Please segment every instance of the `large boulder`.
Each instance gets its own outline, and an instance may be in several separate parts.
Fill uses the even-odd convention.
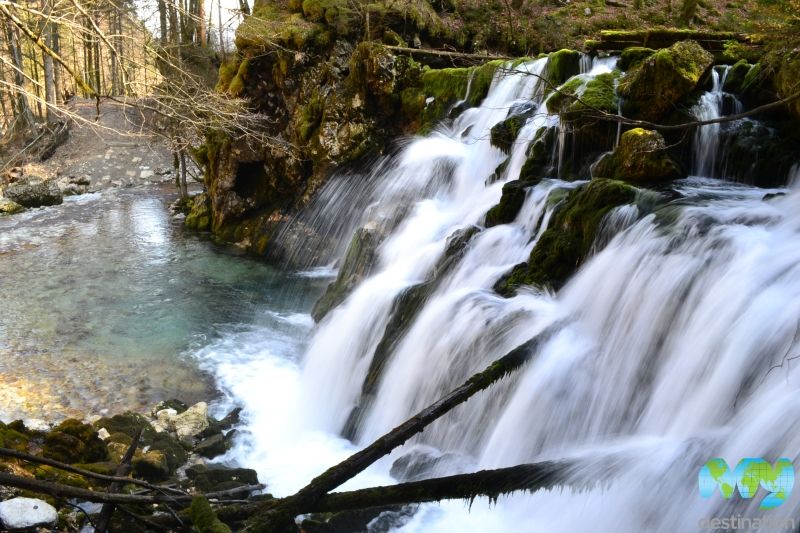
[[[712,54],[693,41],[688,40],[679,42],[666,49],[659,50],[628,71],[619,84],[618,93],[623,99],[623,110],[625,115],[645,120],[657,121],[697,87],[703,76],[713,65],[714,59]]]
[[[625,132],[622,136],[618,147],[611,153],[607,154],[599,161],[594,170],[595,177],[606,178],[636,183],[643,182],[649,183],[667,181],[681,177],[680,166],[667,154],[667,147],[663,137],[659,132],[640,128],[636,128]]]
[[[9,199],[24,207],[35,207],[57,205],[63,203],[63,197],[62,193],[54,181],[46,181],[40,178],[34,176],[22,179],[6,187],[4,192],[4,196]]]
[[[56,509],[45,501],[32,498],[18,497],[0,503],[0,522],[5,530],[14,530],[31,529],[37,527],[49,527],[55,525],[58,518]]]

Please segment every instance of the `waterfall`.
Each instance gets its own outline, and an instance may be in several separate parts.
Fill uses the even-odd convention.
[[[375,267],[315,328],[305,315],[280,316],[270,330],[240,332],[207,348],[201,355],[229,394],[244,402],[247,426],[228,458],[255,467],[274,495],[290,494],[319,473],[436,400],[495,359],[548,327],[558,328],[526,366],[431,425],[423,433],[345,485],[346,489],[413,479],[421,468],[425,477],[547,460],[572,459],[577,465],[569,474],[586,487],[504,496],[494,505],[482,498],[467,507],[462,501],[423,506],[412,516],[398,517],[393,527],[408,532],[493,531],[696,531],[701,520],[714,517],[759,516],[758,499],[702,499],[697,492],[698,467],[714,456],[734,464],[742,457],[797,458],[800,447],[800,364],[792,361],[800,351],[800,193],[793,190],[765,201],[764,190],[707,179],[682,180],[674,185],[680,197],[649,214],[635,204],[616,208],[605,217],[592,256],[558,294],[529,287],[506,299],[491,290],[498,279],[527,257],[547,227],[559,194],[586,183],[545,180],[530,188],[514,222],[481,229],[485,212],[499,201],[503,184],[517,178],[529,144],[539,130],[559,124],[543,107],[545,85],[538,80],[548,60],[542,58],[497,75],[482,106],[466,110],[449,126],[441,126],[428,137],[411,139],[396,157],[381,162],[368,176],[370,194],[361,216],[352,211],[327,213],[337,228],[366,225],[383,233]],[[421,296],[418,311],[383,355],[382,369],[366,395],[365,382],[400,298],[411,291]],[[538,107],[507,156],[490,145],[488,131],[522,101]],[[695,137],[699,174],[713,174],[715,153],[709,125]],[[778,519],[799,515],[797,493],[769,516]],[[446,254],[459,239],[466,241],[451,266],[442,266]],[[591,76],[614,67],[610,60],[579,76]],[[715,72],[713,95],[720,93],[725,76]],[[488,179],[507,157],[507,165],[497,181]],[[712,99],[703,95],[703,112],[711,112]],[[340,437],[350,423],[352,440]],[[599,473],[615,475],[596,484]]]
[[[696,176],[725,178],[724,168],[720,168],[724,158],[719,156],[721,124],[710,124],[698,128],[693,140],[692,174]],[[692,114],[697,120],[702,121],[717,119],[724,116],[724,107],[726,98],[731,98],[733,102],[733,114],[741,113],[742,106],[739,100],[723,91],[726,79],[731,67],[726,65],[712,68],[712,88],[701,96],[699,101],[692,109]]]

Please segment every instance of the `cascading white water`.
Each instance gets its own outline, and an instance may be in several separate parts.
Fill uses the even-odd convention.
[[[721,125],[717,123],[700,127],[695,134],[693,141],[693,162],[692,173],[696,176],[724,178],[724,168],[720,168],[724,162],[719,153],[720,143],[720,131]],[[717,119],[723,116],[723,109],[727,96],[733,100],[733,113],[738,115],[742,110],[741,104],[735,97],[724,92],[724,87],[726,79],[731,67],[725,65],[712,68],[712,89],[701,96],[699,101],[692,109],[692,114],[697,120],[702,121]]]
[[[516,221],[477,232],[455,267],[445,273],[391,353],[371,400],[363,405],[354,443],[338,436],[361,396],[363,382],[398,293],[432,277],[450,234],[481,221],[484,213],[499,200],[502,184],[518,176],[528,145],[539,129],[557,124],[541,107],[522,129],[508,157],[488,144],[489,131],[519,99],[541,104],[543,85],[523,71],[543,73],[546,59],[519,67],[522,73],[498,76],[481,107],[465,111],[453,124],[411,144],[370,178],[382,199],[368,212],[367,225],[390,219],[375,271],[317,326],[307,346],[299,340],[313,328],[305,315],[278,315],[269,331],[243,331],[205,349],[201,354],[229,394],[244,402],[248,430],[228,457],[256,468],[275,495],[286,494],[433,401],[512,348],[555,323],[559,328],[528,365],[428,427],[423,434],[349,483],[346,488],[391,483],[390,466],[401,456],[440,459],[425,470],[426,477],[552,459],[574,459],[579,466],[570,474],[585,484],[614,464],[614,477],[577,492],[569,489],[503,497],[494,506],[480,499],[468,508],[461,501],[423,507],[400,530],[408,532],[495,531],[697,531],[699,519],[734,515],[759,516],[758,499],[746,500],[701,499],[697,489],[698,468],[711,457],[723,457],[733,464],[741,457],[797,458],[800,447],[800,368],[790,360],[800,353],[800,192],[763,201],[764,191],[711,180],[690,179],[679,184],[682,201],[643,218],[635,205],[618,207],[605,218],[599,240],[608,241],[557,295],[528,289],[503,299],[490,289],[513,265],[526,260],[552,214],[551,191],[581,185],[546,179],[530,190]],[[796,493],[770,517],[797,516],[800,506]],[[509,161],[499,181],[487,180],[506,156]],[[391,473],[401,478],[412,473],[397,466]]]

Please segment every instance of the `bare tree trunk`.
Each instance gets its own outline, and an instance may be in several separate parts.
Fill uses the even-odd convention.
[[[239,0],[240,9],[244,15],[250,15],[251,11],[249,6],[247,0]]]
[[[188,198],[187,173],[187,166],[186,149],[182,145],[179,149],[180,166],[179,181],[179,187],[182,200]]]
[[[174,45],[179,44],[180,26],[178,11],[175,3],[179,0],[165,0],[167,3],[169,15],[170,37],[170,43]]]
[[[198,45],[201,47],[207,47],[207,33],[205,13],[205,0],[195,0],[196,4],[196,13],[197,37]]]
[[[165,0],[158,0],[158,7],[160,27],[160,38],[162,46],[168,41],[167,14],[167,10]]]
[[[19,34],[8,20],[5,27],[10,54],[14,69],[14,84],[16,87],[16,93],[14,99],[16,126],[18,131],[32,126],[35,121],[26,96],[24,92],[25,78],[23,74],[23,63],[22,54],[19,45]]]
[[[54,79],[56,96],[55,97],[56,105],[61,106],[64,104],[64,84],[62,66],[57,61],[54,65]],[[60,39],[60,29],[58,25],[55,25],[51,35],[52,39],[51,47],[57,54],[61,54]]]
[[[218,0],[218,28],[220,45],[220,49],[222,56],[223,62],[227,62],[227,55],[226,46],[224,38],[224,32],[223,25],[221,0]]]
[[[56,88],[54,68],[54,60],[48,55],[43,53],[43,63],[45,94],[46,109],[45,110],[46,120],[48,124],[52,124],[57,120],[56,107]],[[53,44],[53,26],[52,22],[48,21],[44,24],[43,31],[43,38],[46,44],[52,48]],[[52,0],[42,0],[42,10],[48,18],[52,15]]]

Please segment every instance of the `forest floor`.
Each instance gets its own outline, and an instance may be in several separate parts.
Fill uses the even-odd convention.
[[[78,118],[73,118],[68,138],[46,162],[32,161],[24,165],[23,175],[58,180],[59,187],[63,189],[73,183],[79,183],[89,191],[96,191],[112,187],[127,187],[141,184],[166,182],[173,179],[172,154],[163,140],[153,135],[143,126],[144,117],[135,109],[106,101],[101,103],[99,116],[94,101],[75,98],[69,108]]]

